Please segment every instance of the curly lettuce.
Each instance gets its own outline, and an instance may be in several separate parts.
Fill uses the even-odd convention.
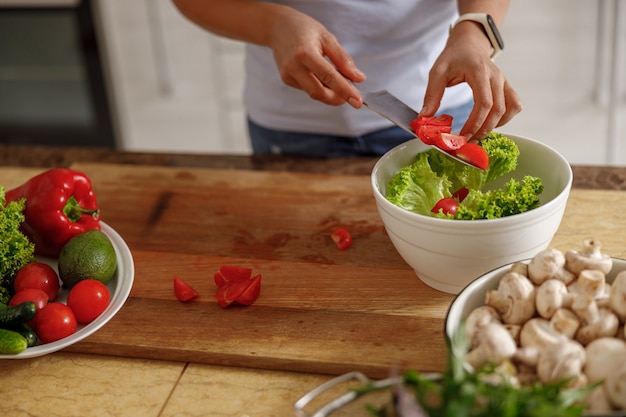
[[[6,204],[4,188],[0,185],[0,303],[7,304],[9,295],[12,293],[12,287],[15,276],[21,267],[35,260],[34,255],[34,244],[21,232],[20,227],[25,219],[23,212],[25,205],[25,200],[14,201]]]
[[[526,176],[521,182],[511,178],[505,185],[503,189],[483,191],[486,185],[516,169],[520,152],[518,147],[513,140],[497,132],[492,132],[480,143],[489,156],[489,168],[484,171],[457,161],[434,149],[418,154],[414,163],[401,169],[388,183],[386,197],[389,201],[407,210],[420,214],[432,216],[468,220],[498,218],[528,211],[540,205],[539,195],[544,191],[541,178]],[[469,194],[461,203],[455,215],[430,212],[441,198],[451,197],[462,188],[469,190]]]

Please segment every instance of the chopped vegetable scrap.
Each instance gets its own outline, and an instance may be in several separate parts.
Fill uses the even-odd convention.
[[[83,172],[62,168],[53,168],[33,177],[21,186],[6,192],[6,201],[10,202],[25,199],[25,207],[24,212],[25,220],[21,227],[24,233],[35,246],[35,253],[39,255],[57,257],[65,243],[72,237],[87,230],[100,229],[98,205],[89,179]]]
[[[341,228],[336,229],[331,233],[331,237],[334,242],[339,250],[345,250],[349,248],[352,244],[352,238],[350,232],[345,228],[341,227]]]
[[[198,297],[198,292],[180,278],[174,275],[173,282],[174,292],[176,297],[179,301],[184,302],[189,301]]]
[[[251,305],[256,301],[260,294],[261,278],[261,273],[252,277],[252,268],[225,265],[220,267],[213,277],[218,289],[216,293],[216,298],[221,307],[225,308],[234,303],[245,305]]]

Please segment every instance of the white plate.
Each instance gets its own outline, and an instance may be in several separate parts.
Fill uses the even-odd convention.
[[[113,277],[107,284],[111,296],[110,303],[102,314],[92,322],[86,325],[79,324],[75,333],[65,338],[51,343],[35,345],[18,354],[10,355],[0,355],[0,359],[22,359],[40,356],[63,349],[91,335],[107,323],[122,307],[130,293],[134,279],[134,265],[132,255],[124,240],[117,232],[101,221],[101,229],[110,239],[116,252],[117,262],[117,267]],[[38,261],[48,263],[58,272],[56,259],[50,258],[37,257]],[[68,291],[62,287],[56,300],[65,303]]]

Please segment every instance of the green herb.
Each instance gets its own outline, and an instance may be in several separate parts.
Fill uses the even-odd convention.
[[[34,260],[34,246],[20,230],[20,225],[24,222],[25,218],[23,213],[26,201],[22,200],[6,203],[4,188],[0,185],[0,303],[6,304],[12,291],[12,286],[15,276],[21,267]]]
[[[551,384],[536,383],[529,386],[518,387],[501,370],[488,366],[476,372],[471,372],[464,368],[464,357],[468,350],[468,346],[462,326],[451,342],[448,357],[448,366],[445,372],[437,379],[428,378],[415,371],[406,371],[402,378],[402,385],[414,393],[416,401],[430,417],[573,417],[582,415],[584,408],[580,403],[596,385],[592,385],[582,388],[568,388],[566,380]],[[372,415],[380,417],[391,417],[388,407],[376,409],[369,406],[368,410]]]

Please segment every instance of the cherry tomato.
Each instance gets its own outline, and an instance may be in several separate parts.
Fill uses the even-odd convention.
[[[182,302],[192,300],[198,296],[198,292],[185,282],[181,279],[179,277],[175,276],[173,280],[174,290],[175,295],[178,300]]]
[[[455,156],[459,158],[480,169],[485,170],[489,168],[489,158],[487,153],[480,145],[470,142],[468,142],[459,149],[455,151],[453,151]]]
[[[261,279],[261,275],[259,274],[254,277],[250,279],[246,287],[241,294],[237,297],[235,301],[240,304],[247,305],[251,305],[256,301],[260,294]]]
[[[110,293],[106,285],[98,280],[80,280],[69,292],[67,300],[67,305],[71,310],[79,323],[89,323],[96,319],[106,309],[109,304],[110,298]]]
[[[225,285],[230,282],[242,281],[249,280],[252,275],[252,269],[247,267],[235,266],[231,266],[225,265],[221,266],[214,276],[214,280],[217,286],[221,287]]]
[[[334,242],[339,250],[344,250],[350,247],[352,243],[352,238],[350,234],[347,229],[343,228],[338,228],[331,233],[331,237]]]
[[[451,133],[451,127],[442,125],[424,125],[420,126],[416,133],[419,138],[426,144],[431,145],[436,145],[438,138],[444,133]]]
[[[467,137],[443,132],[436,136],[435,141],[435,145],[441,149],[447,151],[457,150],[467,143]]]
[[[48,295],[48,299],[51,301],[55,299],[58,293],[60,287],[58,274],[56,272],[52,267],[47,264],[39,262],[33,262],[26,265],[19,270],[15,277],[13,285],[16,293],[24,289],[33,288],[41,289]]]
[[[25,323],[35,329],[36,329],[38,325],[38,320],[40,312],[48,303],[48,295],[43,290],[35,288],[28,288],[20,291],[15,294],[10,300],[8,304],[12,306],[18,305],[26,301],[31,301],[35,303],[37,311],[34,318]]]
[[[466,198],[469,193],[469,189],[468,189],[465,187],[460,188],[460,189],[453,193],[452,197],[455,198],[460,204]]]
[[[218,302],[223,309],[231,304],[236,303],[244,305],[250,305],[255,302],[260,293],[261,273],[251,278],[252,272],[252,268],[233,266],[222,266],[215,274],[214,278],[218,289],[215,295]]]
[[[245,281],[230,282],[226,285],[219,287],[216,293],[216,298],[221,307],[225,308],[236,301],[240,295],[244,292],[249,285],[249,280]]]
[[[43,309],[38,312],[37,334],[40,340],[45,343],[53,342],[74,334],[77,327],[77,321],[75,316],[70,307],[64,304],[57,302],[50,302]]]
[[[451,126],[453,121],[453,117],[448,114],[443,114],[436,116],[422,116],[415,119],[408,124],[415,130],[421,126],[425,125],[446,126]]]
[[[457,213],[459,204],[455,198],[451,197],[447,197],[439,200],[436,204],[432,209],[431,212],[435,213],[439,213],[440,211],[444,214],[449,215],[454,215]]]

